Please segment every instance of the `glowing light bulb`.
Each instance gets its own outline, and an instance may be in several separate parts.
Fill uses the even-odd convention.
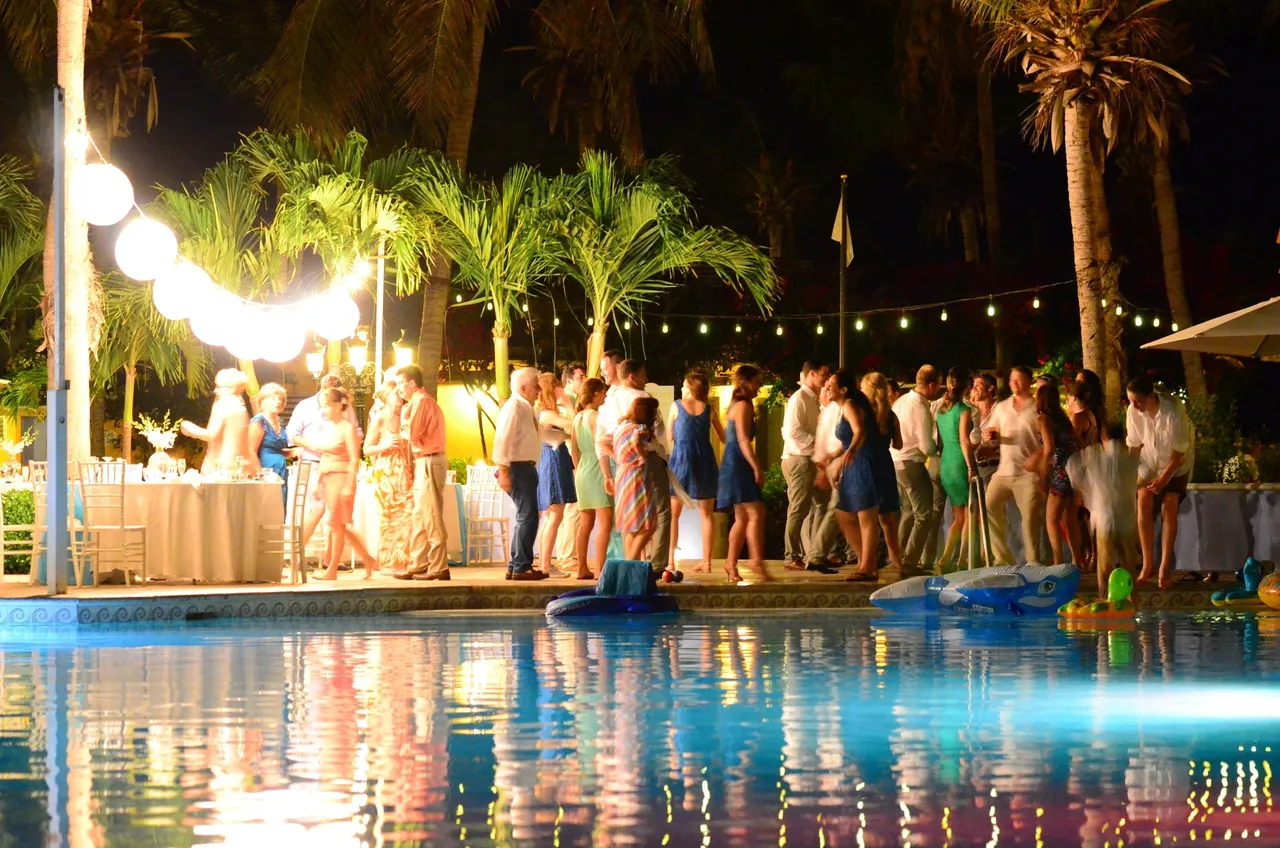
[[[1161,323],[1161,319],[1157,316],[1158,317],[1153,317],[1152,324],[1156,328],[1160,327]]]
[[[664,335],[669,332],[669,327],[667,323],[663,323],[661,327],[661,331]]]
[[[630,330],[631,328],[631,323],[629,320],[625,320],[624,323],[624,330]]]
[[[944,322],[948,320],[948,314],[945,308],[941,311],[940,320]]]
[[[460,303],[464,300],[461,294],[457,294],[455,297],[455,301],[456,303]]]
[[[1123,314],[1123,308],[1121,304],[1117,304],[1115,311],[1115,315],[1119,316]]]
[[[1107,301],[1104,297],[1101,300],[1101,305],[1104,309],[1107,305]]]
[[[987,309],[987,313],[989,317],[994,317],[996,313],[996,310],[993,303],[990,301]]]
[[[855,330],[860,331],[864,330],[864,323],[860,316],[855,321]]]
[[[553,326],[557,326],[557,328],[560,324],[560,320],[558,317],[554,317],[553,320]]]
[[[587,320],[588,325],[591,326],[594,324],[594,318],[593,316],[589,316]]]
[[[1174,323],[1171,323],[1170,327],[1173,332],[1177,332],[1179,328],[1177,322],[1172,322]]]
[[[1143,324],[1142,316],[1139,314],[1134,316],[1134,325],[1140,328]]]
[[[899,323],[901,328],[905,329],[908,327],[909,323],[907,316],[904,313],[901,318]]]
[[[1032,305],[1034,309],[1040,309],[1040,300],[1037,295],[1033,300]]]
[[[776,335],[781,336],[785,333],[783,327],[780,323],[776,329]]]
[[[702,334],[706,334],[708,331],[708,325],[704,322],[699,324],[699,332]]]
[[[734,329],[735,333],[741,333],[742,329],[741,324],[735,324],[735,325]]]
[[[529,309],[528,304],[523,302],[522,307],[522,312],[528,313]]]
[[[820,322],[816,327],[816,333],[820,335],[824,334],[824,327]]]

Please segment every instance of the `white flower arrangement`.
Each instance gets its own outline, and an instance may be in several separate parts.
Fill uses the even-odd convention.
[[[1220,481],[1225,484],[1245,484],[1259,482],[1259,473],[1255,459],[1247,454],[1239,453],[1222,463],[1220,470]]]
[[[24,449],[36,441],[36,436],[33,428],[24,432],[15,440],[8,440],[0,441],[0,448],[12,457],[20,457]]]
[[[133,426],[151,445],[156,451],[166,451],[174,447],[180,424],[172,421],[167,410],[164,417],[159,423],[145,414],[139,415]]]

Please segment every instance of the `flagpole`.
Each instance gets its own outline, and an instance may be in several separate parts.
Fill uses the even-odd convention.
[[[843,369],[846,363],[846,299],[848,236],[846,195],[847,183],[847,174],[841,174],[840,213],[841,220],[837,223],[840,227],[839,274],[839,303],[838,366]]]

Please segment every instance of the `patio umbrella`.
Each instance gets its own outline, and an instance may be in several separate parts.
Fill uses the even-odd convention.
[[[1276,361],[1280,361],[1280,296],[1269,300],[1196,325],[1143,345],[1142,349],[1177,350]]]

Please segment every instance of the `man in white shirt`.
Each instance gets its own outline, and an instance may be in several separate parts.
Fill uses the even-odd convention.
[[[1126,414],[1127,444],[1131,455],[1139,458],[1137,489],[1138,505],[1138,528],[1143,564],[1137,582],[1150,581],[1154,572],[1154,521],[1157,508],[1162,518],[1161,559],[1159,569],[1159,587],[1167,589],[1170,585],[1178,523],[1179,504],[1185,498],[1194,461],[1195,429],[1183,405],[1175,399],[1157,394],[1149,378],[1137,377],[1128,384],[1127,392],[1130,405]]]
[[[512,394],[500,409],[496,424],[492,457],[497,469],[497,480],[501,489],[510,496],[515,505],[517,514],[512,533],[510,561],[506,580],[530,581],[545,579],[548,575],[532,568],[535,541],[539,522],[537,495],[538,483],[537,464],[541,451],[541,439],[533,406],[538,394],[538,371],[533,368],[521,368],[513,372],[511,379]]]
[[[900,541],[904,573],[917,572],[920,568],[931,521],[934,496],[934,485],[926,468],[928,458],[937,454],[934,423],[930,405],[938,392],[939,378],[937,370],[932,365],[924,365],[917,371],[915,388],[902,394],[892,407],[901,428],[902,449],[891,449],[898,485],[902,496],[900,526]]]
[[[807,360],[802,366],[798,388],[787,401],[781,431],[783,442],[781,469],[787,488],[788,506],[786,522],[784,551],[787,570],[809,570],[832,573],[824,564],[806,564],[806,556],[815,542],[806,530],[810,528],[808,521],[814,506],[814,490],[817,468],[814,462],[815,441],[820,411],[819,394],[828,376],[828,367]]]
[[[606,489],[612,494],[614,490],[613,461],[613,437],[619,423],[625,419],[636,399],[652,397],[645,389],[648,374],[643,362],[629,359],[617,364],[616,371],[620,384],[597,413],[597,454],[610,457],[610,464],[600,464],[605,477]],[[671,521],[670,488],[667,463],[668,443],[666,438],[664,416],[659,414],[654,421],[653,436],[646,462],[650,491],[655,513],[655,529],[651,544],[651,566],[658,572],[665,570],[670,552],[670,531]]]
[[[1031,393],[1032,371],[1022,366],[1015,366],[1010,373],[1009,387],[1014,394],[996,405],[986,423],[983,437],[985,442],[999,445],[1000,459],[998,467],[987,488],[986,504],[994,565],[1017,565],[1008,541],[1006,502],[1013,497],[1020,513],[1025,555],[1027,562],[1045,563],[1041,541],[1044,533],[1046,494],[1037,470],[1041,451],[1038,420],[1034,398]]]
[[[342,388],[341,378],[337,374],[329,373],[321,377],[317,394],[303,399],[295,407],[286,426],[286,435],[291,446],[296,446],[300,436],[304,442],[313,441],[320,432],[329,426],[321,409],[319,396],[329,389]],[[307,495],[308,504],[304,520],[302,545],[305,549],[326,510],[324,488],[319,482],[318,467],[313,467]],[[346,418],[356,433],[357,442],[363,443],[363,433],[360,427],[352,404],[347,404],[345,412]],[[320,459],[319,454],[309,448],[301,448],[300,459],[305,462],[318,463]]]
[[[576,543],[580,517],[576,503],[564,504],[563,518],[557,536],[555,547],[555,553],[559,568],[568,571],[577,570]],[[561,408],[561,414],[572,421],[575,414],[577,401],[586,377],[585,366],[580,362],[574,362],[565,366],[562,372],[562,391],[557,400]]]
[[[824,384],[819,394],[820,410],[814,445],[814,455],[820,477],[815,483],[814,505],[806,531],[806,538],[812,540],[807,555],[807,563],[830,567],[834,554],[841,553],[848,557],[847,545],[838,530],[835,512],[838,496],[837,487],[829,482],[834,470],[826,465],[825,458],[843,447],[834,434],[841,417],[841,406],[831,400],[836,376],[832,374]]]

